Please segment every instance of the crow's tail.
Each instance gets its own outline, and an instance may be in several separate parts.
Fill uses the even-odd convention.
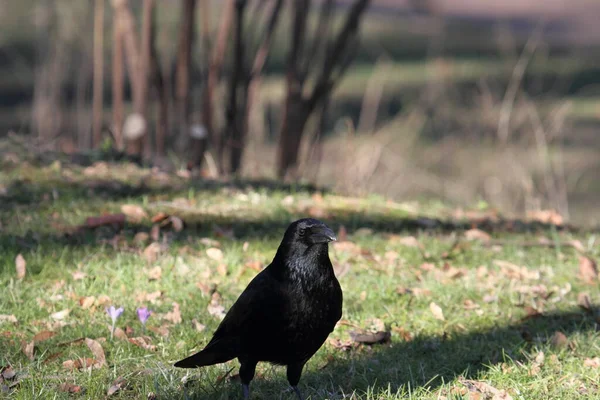
[[[227,346],[223,346],[224,342],[218,342],[208,346],[201,351],[175,363],[174,366],[181,368],[192,368],[206,366],[225,362],[231,360],[237,356],[234,348]]]

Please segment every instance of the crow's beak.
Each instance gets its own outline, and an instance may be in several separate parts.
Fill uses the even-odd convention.
[[[337,239],[333,231],[328,227],[324,225],[320,226],[314,226],[310,229],[311,233],[310,238],[313,244],[321,243],[327,243],[332,241],[336,241]]]

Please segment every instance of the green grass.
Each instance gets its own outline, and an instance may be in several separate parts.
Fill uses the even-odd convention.
[[[347,198],[326,192],[315,194],[301,186],[286,187],[266,182],[206,182],[161,175],[126,165],[88,169],[56,163],[47,167],[24,163],[4,166],[0,181],[4,193],[0,205],[0,314],[16,316],[18,323],[3,322],[0,327],[0,365],[14,367],[20,384],[2,396],[18,399],[51,398],[104,398],[113,381],[122,376],[128,384],[114,398],[144,398],[151,392],[162,398],[227,399],[240,398],[242,392],[235,378],[238,362],[190,371],[174,369],[172,363],[205,345],[220,321],[206,310],[211,297],[200,289],[215,285],[226,310],[257,271],[247,266],[268,264],[289,221],[311,214],[318,215],[337,231],[344,224],[350,244],[336,244],[329,250],[334,266],[349,268],[340,280],[345,295],[343,321],[329,337],[346,343],[350,330],[385,325],[392,333],[391,343],[342,350],[327,342],[307,364],[299,387],[312,399],[485,399],[467,380],[484,382],[519,399],[600,398],[600,369],[584,365],[585,360],[600,356],[599,340],[594,316],[578,307],[578,294],[588,291],[594,304],[600,300],[598,285],[585,285],[577,276],[579,257],[571,248],[524,247],[519,244],[545,237],[557,242],[580,239],[591,257],[599,257],[595,233],[574,234],[527,225],[522,233],[506,232],[503,224],[493,226],[493,237],[515,244],[491,246],[465,240],[446,256],[456,239],[462,237],[462,224],[445,224],[434,230],[417,229],[419,216],[442,217],[451,212],[437,204],[396,204],[375,196],[361,199]],[[152,263],[142,254],[148,243],[138,244],[133,237],[152,228],[149,219],[127,224],[115,239],[115,231],[107,227],[73,233],[68,227],[83,223],[86,217],[119,211],[122,204],[139,204],[150,217],[161,211],[181,217],[187,225],[182,232],[161,229],[162,252]],[[109,319],[103,308],[109,304],[126,308],[116,326],[133,328],[132,337],[143,334],[134,309],[144,305],[153,310],[146,333],[157,350],[146,350],[120,339],[110,340]],[[253,399],[292,399],[283,368],[261,363],[251,387]],[[84,343],[63,344],[84,337],[100,341],[108,364],[99,369],[68,371],[62,362],[93,355]],[[57,332],[54,337],[36,344],[33,361],[28,359],[20,347],[45,330]],[[25,279],[16,279],[15,259],[20,253],[28,263]],[[108,296],[107,302],[84,309],[79,302],[87,296]],[[64,382],[84,387],[85,394],[71,395],[58,390]],[[182,323],[164,316],[173,309],[174,301],[180,306]],[[402,245],[402,237],[414,235],[424,249]],[[569,344],[563,346],[551,344],[556,331],[566,334]],[[220,262],[207,256],[207,248],[216,246],[224,252]],[[442,308],[445,320],[436,319],[429,307],[432,301]],[[158,265],[163,273],[157,280],[149,280],[147,270]],[[72,311],[58,324],[50,314],[67,309]],[[539,316],[525,320],[528,305],[544,312]],[[513,272],[497,260],[525,268]],[[464,300],[472,300],[479,308],[466,309]],[[161,296],[149,302],[147,294],[159,291]],[[86,274],[81,280],[72,274],[78,270]],[[193,319],[207,328],[198,332]],[[100,185],[103,180],[118,183]]]

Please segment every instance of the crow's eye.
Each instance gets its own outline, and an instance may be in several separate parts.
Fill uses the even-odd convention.
[[[299,229],[299,234],[300,236],[304,236],[305,232],[305,230],[306,229],[303,228]]]

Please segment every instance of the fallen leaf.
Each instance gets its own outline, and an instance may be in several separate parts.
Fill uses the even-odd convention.
[[[600,357],[596,357],[592,358],[587,358],[585,359],[583,364],[585,367],[598,368],[600,367]]]
[[[487,383],[479,381],[469,380],[460,377],[459,382],[465,386],[470,392],[480,393],[484,395],[483,399],[500,400],[511,400],[514,398],[504,390],[500,390],[494,387]]]
[[[159,243],[153,242],[144,249],[143,254],[144,257],[149,264],[153,263],[157,260],[159,255],[161,252],[161,247]]]
[[[597,266],[595,261],[588,257],[584,256],[579,256],[579,270],[581,279],[586,283],[593,284],[597,282],[598,278],[598,271]]]
[[[200,332],[204,331],[206,327],[205,325],[200,323],[195,319],[193,319],[192,322],[196,330],[196,331]]]
[[[496,302],[498,301],[498,297],[499,296],[495,295],[487,294],[489,295],[485,295],[482,299],[485,303],[489,303]]]
[[[102,366],[106,365],[106,360],[104,351],[102,347],[98,341],[88,338],[86,338],[85,341],[86,344],[91,351],[95,358],[98,365],[98,366]]]
[[[467,310],[479,309],[479,305],[474,302],[473,300],[469,299],[465,299],[463,303],[463,307]]]
[[[381,344],[389,342],[391,339],[391,333],[388,331],[380,331],[372,333],[373,332],[362,332],[356,333],[358,332],[351,331],[349,333],[352,340],[357,343],[372,345],[373,344]]]
[[[84,390],[81,386],[69,383],[62,383],[59,387],[59,391],[68,393],[73,394],[83,393],[85,391]]]
[[[343,341],[339,339],[331,338],[328,342],[330,345],[337,349],[339,349],[343,351],[347,351],[358,345],[358,343],[353,341],[352,339],[346,340]]]
[[[78,358],[80,359],[71,360],[67,360],[63,362],[63,368],[70,370],[80,369],[93,368],[98,365],[97,361],[92,358]]]
[[[217,317],[222,320],[225,316],[226,315],[225,310],[225,309],[221,304],[220,302],[221,298],[219,293],[215,291],[211,296],[211,300],[208,306],[207,305],[207,310],[209,314],[214,316]]]
[[[419,241],[413,236],[407,236],[405,237],[401,237],[394,241],[401,245],[407,247],[421,248],[422,247]]]
[[[86,296],[88,297],[84,297],[80,298],[79,302],[80,306],[84,309],[87,309],[93,306],[96,300],[95,296]]]
[[[155,215],[151,218],[152,223],[157,223],[161,222],[169,217],[166,213],[162,212],[160,212]]]
[[[13,367],[9,365],[5,367],[0,367],[0,377],[5,380],[11,380],[16,377],[16,371],[12,368]]]
[[[23,352],[31,362],[32,361],[34,360],[35,341],[28,342],[23,341],[21,344],[21,348]]]
[[[149,280],[151,281],[160,279],[162,275],[162,270],[160,266],[156,266],[148,270],[146,270],[146,276],[147,274]]]
[[[25,277],[26,273],[26,262],[23,256],[20,253],[16,256],[15,261],[15,265],[17,277],[18,279],[22,279]]]
[[[69,309],[65,309],[51,314],[50,317],[55,320],[60,321],[64,320],[70,313],[71,310]]]
[[[167,337],[169,336],[169,330],[167,326],[165,325],[163,325],[159,327],[149,327],[148,329],[160,335],[160,336]]]
[[[106,295],[103,294],[97,297],[96,304],[99,305],[106,305],[110,303],[111,301],[110,297],[109,297]]]
[[[588,293],[583,292],[578,294],[578,306],[587,311],[592,311],[592,304],[590,296]]]
[[[430,289],[426,289],[417,287],[411,288],[410,288],[401,287],[396,290],[398,294],[405,295],[412,295],[416,297],[418,297],[427,296],[425,297],[431,296],[432,293]]]
[[[107,396],[111,396],[124,389],[127,387],[127,382],[123,377],[119,377],[112,383],[107,392]]]
[[[55,360],[61,356],[62,356],[63,353],[61,352],[56,352],[49,355],[44,359],[43,363],[44,365],[49,363]]]
[[[565,334],[559,331],[556,331],[550,340],[551,345],[555,347],[562,348],[567,346],[569,342],[568,339]]]
[[[83,279],[88,275],[82,271],[78,270],[74,271],[71,274],[74,280],[81,280]]]
[[[247,268],[257,271],[261,271],[262,269],[262,263],[258,260],[251,260],[249,261],[248,261],[243,265]]]
[[[125,204],[121,206],[121,212],[126,216],[128,220],[134,223],[140,223],[143,219],[148,218],[148,216],[141,206],[130,204]]]
[[[178,324],[182,322],[179,303],[178,305],[177,301],[172,303],[173,307],[173,310],[165,314],[164,314],[163,318],[175,324]]]
[[[554,210],[536,210],[532,211],[527,211],[527,218],[531,220],[537,221],[546,224],[550,224],[559,226],[563,224],[564,220],[562,216],[558,212]]]
[[[153,225],[150,232],[150,237],[154,242],[158,242],[160,238],[160,229],[159,225]]]
[[[48,340],[56,335],[56,332],[50,331],[43,331],[36,334],[33,338],[33,340],[36,344],[44,341]]]
[[[532,377],[536,375],[540,372],[543,365],[544,365],[545,359],[545,354],[542,352],[538,352],[538,353],[532,363],[529,373]]]
[[[465,231],[464,235],[467,240],[478,240],[482,242],[487,243],[491,241],[491,236],[486,232],[479,229],[470,229],[466,231]]]
[[[443,321],[445,320],[443,313],[442,308],[435,303],[433,302],[431,302],[429,306],[430,310],[436,319]]]
[[[180,232],[182,231],[184,227],[184,224],[181,218],[175,216],[171,216],[169,219],[174,231],[176,232]]]
[[[221,261],[223,258],[223,253],[220,249],[212,247],[206,250],[206,253],[208,257],[216,261]]]
[[[128,340],[128,338],[126,332],[122,329],[118,327],[115,327],[114,332],[114,338],[116,338],[120,340]],[[112,329],[112,326],[108,326],[109,331],[113,330]]]
[[[227,274],[227,265],[223,263],[220,263],[217,267],[217,272],[222,276],[226,276]]]
[[[568,242],[568,243],[577,250],[578,250],[581,252],[585,252],[586,250],[586,249],[580,240],[572,240]]]
[[[7,322],[7,323],[11,323],[15,324],[18,322],[17,318],[13,315],[0,314],[0,324]]]
[[[408,331],[402,327],[395,327],[393,328],[392,328],[394,332],[398,333],[402,338],[404,341],[409,342],[413,340],[413,335]]]
[[[139,245],[143,245],[147,243],[149,241],[150,237],[150,236],[148,233],[144,232],[140,232],[136,233],[133,239],[133,242]]]
[[[156,351],[157,347],[155,345],[151,344],[151,338],[147,336],[139,336],[141,337],[137,337],[129,338],[128,341],[133,344],[146,350],[155,351]]]

